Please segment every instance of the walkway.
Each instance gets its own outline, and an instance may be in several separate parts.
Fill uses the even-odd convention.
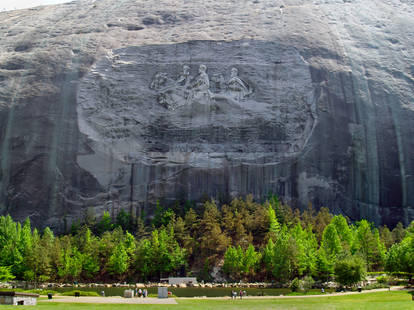
[[[38,300],[39,303],[54,303],[58,302],[67,303],[81,303],[104,304],[178,304],[174,298],[164,298],[162,299],[146,297],[148,298],[124,298],[119,296],[105,297],[83,297],[61,296],[57,296],[52,299],[42,300]]]

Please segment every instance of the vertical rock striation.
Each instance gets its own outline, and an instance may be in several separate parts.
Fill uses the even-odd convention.
[[[262,201],[272,192],[295,207],[304,208],[310,201],[315,207],[326,206],[355,220],[366,218],[379,224],[411,221],[414,217],[414,27],[412,18],[414,1],[383,0],[249,1],[191,1],[173,5],[168,1],[89,1],[0,13],[0,211],[22,220],[29,215],[38,226],[48,225],[61,230],[91,209],[98,214],[105,210],[115,213],[124,208],[134,214],[144,211],[149,215],[157,199],[168,205],[176,200],[197,202],[209,197],[224,201],[249,194]]]

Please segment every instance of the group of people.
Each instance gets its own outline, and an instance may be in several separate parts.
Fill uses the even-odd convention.
[[[137,287],[135,290],[135,296],[142,298],[144,298],[148,297],[148,293],[147,289],[143,289],[143,291],[140,287],[139,290]]]
[[[239,293],[236,292],[238,291],[232,290],[231,293],[231,297],[232,299],[236,299],[238,294],[239,296],[241,300],[244,297],[242,296],[247,296],[247,292],[245,291],[240,290]]]

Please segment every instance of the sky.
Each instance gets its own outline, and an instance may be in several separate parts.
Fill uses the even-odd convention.
[[[10,10],[28,8],[37,6],[42,5],[46,5],[62,3],[73,1],[74,0],[0,0],[0,11],[6,11]]]

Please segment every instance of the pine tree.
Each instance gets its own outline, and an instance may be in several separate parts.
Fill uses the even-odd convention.
[[[215,261],[219,256],[223,255],[230,243],[230,239],[227,237],[226,232],[223,232],[220,226],[219,219],[220,214],[214,202],[206,202],[203,217],[200,223],[200,235],[199,239],[200,249],[202,257],[208,258],[212,261]]]
[[[116,275],[121,279],[123,279],[123,277],[128,268],[129,264],[128,260],[128,255],[122,242],[119,242],[115,247],[114,251],[110,257],[108,263],[108,269],[111,273],[112,274]]]
[[[280,226],[278,221],[274,210],[270,203],[269,204],[268,209],[269,227],[269,238],[273,240],[276,240],[280,231]]]
[[[234,280],[238,280],[240,277],[240,273],[241,259],[238,252],[236,248],[232,246],[228,247],[224,255],[224,261],[222,269],[224,273],[226,273],[230,278]]]
[[[341,242],[339,236],[335,227],[333,224],[329,224],[325,229],[323,233],[322,238],[321,246],[324,250],[327,256],[328,260],[335,262],[339,255],[341,254],[342,250]]]

